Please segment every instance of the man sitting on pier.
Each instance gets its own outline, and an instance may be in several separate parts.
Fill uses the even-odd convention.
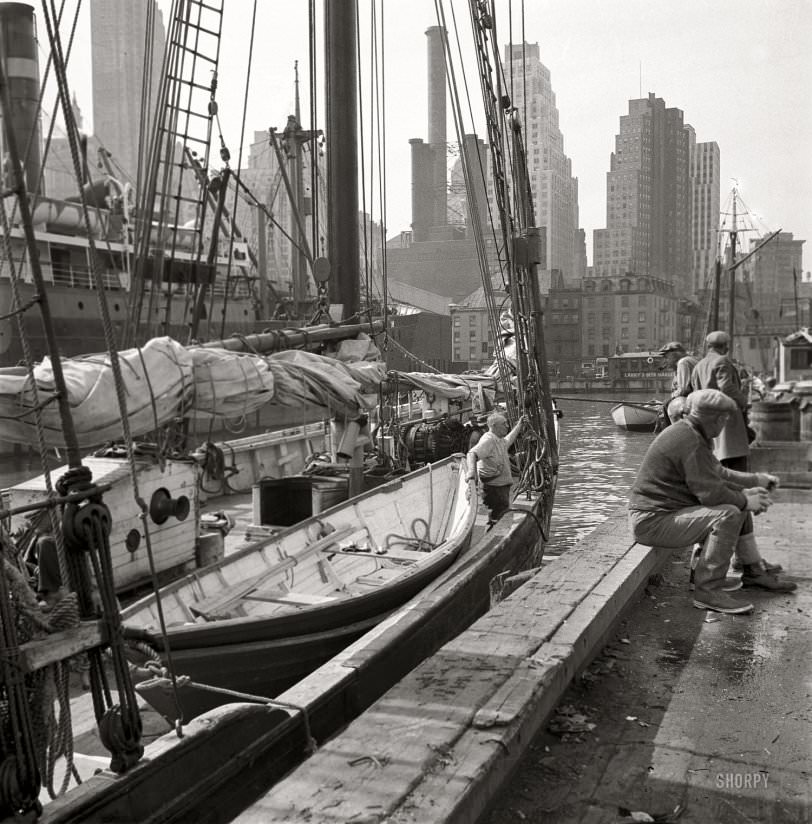
[[[630,523],[635,540],[654,547],[677,548],[699,542],[704,545],[695,571],[694,606],[724,613],[743,613],[752,611],[753,605],[730,595],[724,590],[728,568],[734,549],[744,565],[744,576],[761,574],[761,558],[750,535],[740,535],[748,513],[758,514],[766,510],[771,502],[767,487],[778,486],[778,477],[763,473],[739,472],[722,466],[713,454],[712,439],[720,433],[731,415],[740,413],[735,402],[718,390],[706,389],[692,392],[687,399],[687,415],[663,431],[652,443],[643,460],[629,497]],[[782,591],[792,591],[794,584],[786,583]]]

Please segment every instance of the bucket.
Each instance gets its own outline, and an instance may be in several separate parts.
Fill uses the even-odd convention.
[[[793,402],[774,402],[760,401],[752,404],[749,415],[750,425],[756,430],[758,441],[799,441],[799,424],[796,406]]]
[[[204,567],[217,562],[224,557],[224,536],[222,532],[216,531],[203,533],[199,536],[196,549],[196,564],[198,568]]]

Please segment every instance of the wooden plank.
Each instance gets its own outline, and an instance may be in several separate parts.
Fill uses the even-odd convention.
[[[33,640],[20,645],[19,665],[22,672],[31,672],[53,663],[73,656],[106,643],[106,635],[101,620],[100,621],[83,622],[77,627],[53,633],[42,639]]]
[[[194,615],[210,620],[214,620],[224,615],[232,606],[243,598],[249,593],[259,587],[270,578],[296,565],[295,558],[286,558],[270,567],[256,577],[238,582],[221,590],[215,595],[211,597],[192,602],[188,606]]]
[[[277,591],[256,591],[245,596],[245,600],[253,600],[273,603],[303,605],[315,605],[325,603],[336,600],[336,596],[329,596],[290,591],[286,593]]]
[[[394,824],[418,821],[468,822],[480,819],[496,785],[505,777],[579,669],[589,661],[630,599],[644,586],[649,574],[670,554],[629,544],[627,529],[606,535],[599,551],[584,553],[581,558],[559,559],[413,671],[336,738],[247,811],[240,821],[288,821],[300,816],[312,821],[361,820],[372,812]],[[557,579],[554,586],[543,578],[549,573]],[[539,626],[540,618],[551,625]]]
[[[257,589],[272,576],[294,566],[304,558],[346,537],[356,531],[355,526],[348,526],[337,530],[311,544],[295,556],[290,556],[278,562],[256,577],[249,580],[236,583],[209,598],[189,604],[190,608],[194,614],[209,620],[217,619],[249,593]]]
[[[317,563],[325,580],[329,583],[338,591],[342,591],[346,590],[346,583],[338,574],[328,558],[324,557],[319,559]]]
[[[404,549],[379,551],[368,551],[354,550],[350,548],[328,548],[321,551],[331,555],[355,555],[377,560],[387,560],[404,561],[412,563],[422,560],[429,557],[430,553]]]

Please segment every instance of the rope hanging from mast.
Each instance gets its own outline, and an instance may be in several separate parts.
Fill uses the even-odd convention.
[[[483,0],[469,0],[469,10],[490,151],[491,174],[500,230],[494,237],[495,254],[510,301],[510,311],[500,313],[499,323],[509,328],[516,348],[516,372],[511,375],[497,345],[497,360],[509,411],[514,418],[522,411],[530,416],[537,443],[523,467],[523,484],[538,489],[548,482],[557,469],[557,444],[544,345],[541,305],[536,267],[539,260],[539,232],[536,227],[520,117],[510,97],[504,90],[508,87],[498,49],[494,5]],[[477,244],[483,275],[483,288],[492,323],[497,322],[485,242],[477,238]],[[450,90],[454,101],[455,122],[461,144],[465,144],[455,77],[444,36]],[[473,165],[464,150],[461,155],[470,205],[474,188],[471,184]],[[435,0],[439,25],[445,33],[445,18],[441,0]],[[474,204],[469,209],[477,236],[482,235]]]

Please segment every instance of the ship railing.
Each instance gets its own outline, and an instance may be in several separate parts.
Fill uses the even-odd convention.
[[[80,289],[90,289],[95,288],[95,282],[89,267],[79,266],[52,265],[50,268],[54,285]],[[127,290],[129,283],[129,274],[111,269],[101,272],[101,277],[104,288],[112,291]],[[49,280],[46,272],[44,272],[45,280]]]

